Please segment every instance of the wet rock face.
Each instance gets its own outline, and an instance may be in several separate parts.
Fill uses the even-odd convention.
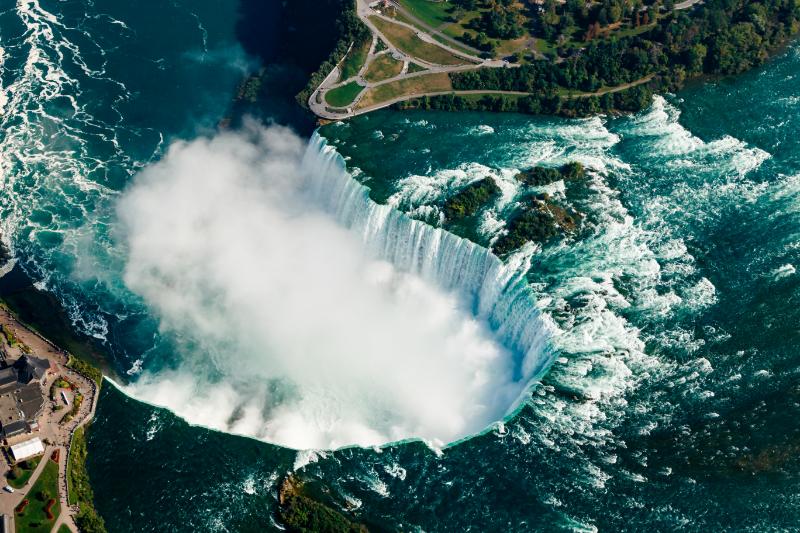
[[[502,256],[517,250],[528,242],[545,243],[555,238],[574,235],[578,232],[583,215],[579,211],[556,202],[548,193],[539,193],[527,198],[511,217],[507,226],[507,232],[497,240],[493,248],[496,254]],[[579,187],[586,176],[586,168],[580,162],[571,162],[557,168],[543,167],[534,167],[516,174],[515,178],[527,187],[543,187],[562,180],[568,187],[572,184]]]

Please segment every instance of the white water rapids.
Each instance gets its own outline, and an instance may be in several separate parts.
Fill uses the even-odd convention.
[[[367,189],[349,175],[341,157],[316,135],[307,146],[289,130],[251,125],[244,131],[173,145],[161,161],[144,170],[122,198],[119,209],[128,256],[124,282],[145,301],[174,340],[183,361],[173,370],[151,368],[125,390],[135,397],[167,408],[193,423],[301,449],[325,449],[351,445],[376,445],[416,437],[438,446],[478,433],[513,410],[551,361],[548,330],[522,277],[526,264],[507,266],[485,249],[370,200]]]

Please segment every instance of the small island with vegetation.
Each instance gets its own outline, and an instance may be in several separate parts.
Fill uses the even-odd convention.
[[[704,77],[738,74],[762,63],[800,30],[800,0],[593,0],[342,0],[342,10],[337,25],[340,40],[327,61],[321,65],[297,100],[321,118],[339,120],[391,106],[403,109],[419,109],[505,111],[568,116],[586,116],[600,113],[637,111],[649,105],[653,92],[679,90],[688,80]]]
[[[500,189],[491,177],[488,177],[470,184],[453,196],[447,199],[443,207],[443,212],[446,220],[452,222],[463,218],[472,216],[491,199],[500,194]]]
[[[365,525],[356,523],[328,504],[323,502],[321,495],[312,495],[308,486],[295,475],[288,475],[281,484],[278,494],[279,504],[278,518],[287,531],[301,533],[307,532],[356,533],[368,533],[368,529]]]

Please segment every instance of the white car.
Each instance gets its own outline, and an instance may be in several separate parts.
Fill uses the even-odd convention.
[[[3,487],[3,491],[4,490],[9,493],[14,493],[15,491],[11,486],[7,485]]]

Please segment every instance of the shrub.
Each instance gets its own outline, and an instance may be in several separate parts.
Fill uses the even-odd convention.
[[[527,185],[536,187],[546,185],[562,179],[565,181],[573,181],[581,179],[585,176],[585,170],[582,164],[578,162],[570,162],[559,168],[536,167],[523,171],[516,176],[516,179]]]
[[[451,221],[474,215],[481,207],[493,197],[500,194],[500,189],[490,176],[479,181],[472,183],[447,200],[444,205],[443,209],[446,218]]]

